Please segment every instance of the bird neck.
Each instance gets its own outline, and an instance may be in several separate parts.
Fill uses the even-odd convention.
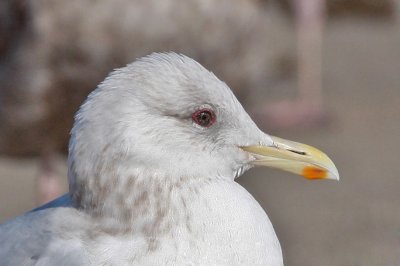
[[[94,219],[100,230],[111,235],[135,233],[141,233],[149,239],[156,239],[177,227],[181,221],[183,222],[188,215],[188,204],[199,199],[201,195],[200,190],[206,185],[217,181],[224,178],[206,178],[184,177],[176,178],[172,179],[165,176],[137,174],[139,175],[130,175],[123,178],[115,176],[111,178],[97,176],[93,179],[75,184],[75,189],[71,193],[75,206],[88,214]]]

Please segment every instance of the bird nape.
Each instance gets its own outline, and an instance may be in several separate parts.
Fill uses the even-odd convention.
[[[302,175],[309,179],[340,179],[336,167],[326,155],[313,147],[267,135],[258,129],[226,84],[194,60],[174,53],[153,53],[111,73],[88,97],[77,113],[71,134],[68,162],[69,193],[39,208],[18,217],[0,226],[0,259],[3,265],[187,265],[283,265],[280,245],[266,213],[251,195],[233,180],[254,166],[269,166]]]

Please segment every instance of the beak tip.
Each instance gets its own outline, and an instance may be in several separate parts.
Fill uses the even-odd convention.
[[[337,176],[331,176],[327,178],[326,179],[337,181],[340,181],[340,178]]]
[[[336,181],[340,181],[340,177],[338,172],[335,168],[336,171],[334,171],[330,172],[330,173],[327,177],[326,179],[334,180]]]

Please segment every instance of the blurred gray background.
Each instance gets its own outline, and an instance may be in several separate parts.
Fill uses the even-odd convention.
[[[67,143],[74,113],[87,95],[113,69],[154,51],[176,51],[195,58],[228,84],[255,120],[267,133],[319,147],[333,159],[341,175],[341,181],[309,181],[290,174],[268,169],[253,169],[237,180],[248,189],[266,210],[281,240],[285,265],[400,265],[400,175],[398,171],[400,144],[400,4],[398,0],[294,0],[290,1],[222,0],[111,1],[71,0],[2,0],[0,4],[0,222],[5,221],[67,191],[66,168]]]

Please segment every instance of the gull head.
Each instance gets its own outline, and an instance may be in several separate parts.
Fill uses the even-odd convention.
[[[76,115],[69,146],[69,173],[70,191],[73,195],[82,192],[82,187],[116,183],[118,179],[133,176],[143,176],[143,178],[162,178],[167,182],[182,178],[219,178],[234,179],[253,166],[266,166],[278,168],[302,175],[310,179],[338,179],[339,175],[332,161],[322,152],[312,147],[270,136],[259,129],[249,116],[226,84],[195,61],[185,56],[174,53],[153,53],[111,73],[89,96]]]

